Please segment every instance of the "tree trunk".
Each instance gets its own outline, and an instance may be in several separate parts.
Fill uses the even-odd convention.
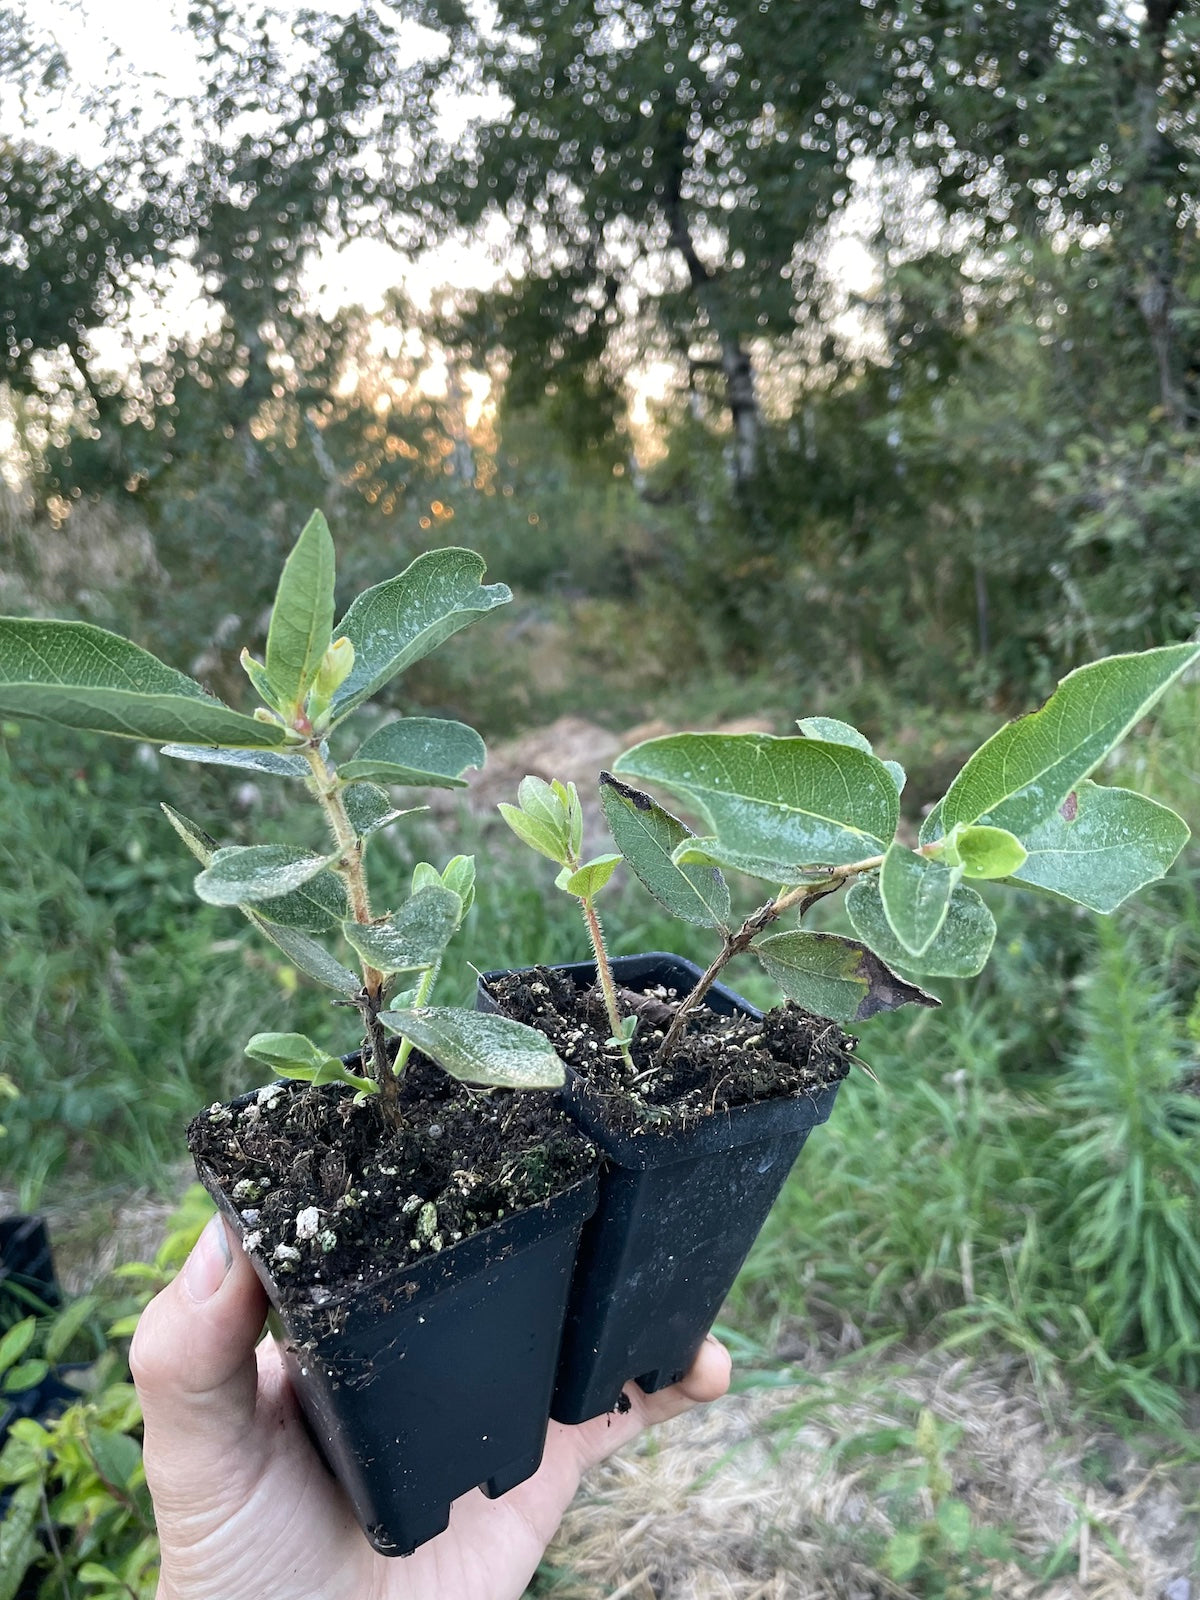
[[[726,310],[716,274],[703,263],[696,250],[682,194],[682,150],[672,151],[664,188],[664,207],[671,245],[682,255],[694,295],[719,345],[719,362],[733,434],[731,455],[734,483],[740,489],[752,481],[757,470],[761,431],[761,416],[751,356],[738,334],[727,326]]]

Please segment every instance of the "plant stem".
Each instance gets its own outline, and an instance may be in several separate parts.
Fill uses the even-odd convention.
[[[437,959],[429,969],[422,974],[418,984],[414,1000],[414,1007],[418,1008],[426,1004],[432,991],[441,967],[441,958]],[[413,1048],[411,1040],[403,1038],[393,1067],[394,1075],[401,1077]]]
[[[622,1020],[601,923],[593,901],[581,897],[580,901],[588,934],[594,953],[597,976],[601,989],[613,1037],[620,1042],[620,1049],[627,1072],[632,1077],[634,1068],[628,1042],[622,1036]]]
[[[373,921],[363,859],[362,843],[347,814],[336,769],[321,752],[318,740],[312,739],[303,750],[311,770],[310,788],[319,802],[340,855],[336,868],[345,883],[353,918],[362,924]],[[389,1121],[399,1122],[399,1077],[389,1062],[387,1035],[377,1016],[383,1005],[384,972],[362,961],[363,989],[357,1000],[365,1031],[364,1050],[371,1075],[379,1089],[381,1108]]]
[[[827,879],[815,883],[805,883],[783,892],[753,913],[736,933],[725,932],[723,947],[692,990],[680,1004],[655,1057],[655,1065],[665,1064],[679,1044],[689,1015],[698,1006],[731,958],[747,949],[756,936],[793,906],[799,904],[799,919],[819,900],[843,887],[851,878],[882,866],[884,855],[878,855],[843,867],[831,868]],[[929,853],[929,847],[922,847],[921,853]]]

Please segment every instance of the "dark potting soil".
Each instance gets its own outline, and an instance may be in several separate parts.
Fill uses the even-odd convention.
[[[846,1077],[857,1040],[830,1021],[789,1002],[757,1019],[742,1015],[726,1016],[700,1006],[690,1016],[682,1038],[670,1061],[658,1069],[650,1066],[683,993],[659,986],[641,996],[619,991],[622,1014],[636,1011],[640,1018],[631,1049],[636,1076],[629,1082],[619,1053],[605,1045],[611,1031],[599,988],[579,989],[567,974],[540,967],[495,980],[488,986],[502,1013],[538,1029],[552,1041],[559,1055],[589,1088],[611,1099],[607,1109],[614,1130],[679,1129],[715,1112],[771,1098],[807,1096]]]
[[[583,1176],[595,1162],[595,1150],[558,1106],[554,1091],[473,1090],[459,1083],[413,1051],[401,1087],[402,1126],[386,1124],[374,1097],[357,1106],[353,1090],[341,1085],[271,1084],[242,1106],[214,1106],[194,1119],[187,1132],[192,1153],[207,1162],[242,1216],[246,1248],[266,1260],[287,1303],[319,1307],[448,1247],[503,1218],[562,1191]]]

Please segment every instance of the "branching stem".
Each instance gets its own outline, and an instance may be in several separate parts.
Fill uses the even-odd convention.
[[[655,1057],[655,1065],[665,1064],[678,1046],[690,1015],[699,1005],[730,960],[747,949],[756,936],[794,906],[799,906],[798,919],[802,919],[816,902],[839,890],[854,877],[881,867],[885,858],[882,854],[844,866],[828,869],[825,878],[800,884],[783,892],[753,913],[736,932],[725,931],[723,947],[692,990],[680,1004]],[[931,855],[934,846],[921,846],[918,853]]]

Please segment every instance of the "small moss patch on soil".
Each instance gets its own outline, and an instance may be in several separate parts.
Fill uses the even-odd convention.
[[[758,1019],[741,1014],[726,1016],[701,1005],[691,1016],[682,1039],[669,1062],[657,1068],[651,1064],[682,993],[660,986],[640,996],[620,991],[622,1012],[637,1011],[640,1021],[632,1045],[635,1076],[629,1081],[619,1053],[605,1044],[611,1032],[599,988],[580,989],[567,974],[539,966],[492,981],[489,990],[502,1013],[538,1029],[550,1039],[561,1058],[591,1090],[611,1099],[609,1110],[613,1128],[625,1131],[680,1129],[716,1112],[763,1100],[809,1096],[846,1078],[857,1041],[832,1022],[789,1002]]]
[[[374,1097],[356,1105],[353,1091],[342,1086],[270,1085],[242,1105],[214,1106],[194,1119],[187,1132],[193,1155],[207,1163],[241,1215],[246,1249],[266,1260],[287,1303],[316,1308],[435,1254],[520,1209],[539,1203],[569,1187],[593,1167],[596,1151],[563,1112],[553,1091],[480,1090],[460,1084],[413,1051],[401,1087],[402,1126],[386,1124]]]

